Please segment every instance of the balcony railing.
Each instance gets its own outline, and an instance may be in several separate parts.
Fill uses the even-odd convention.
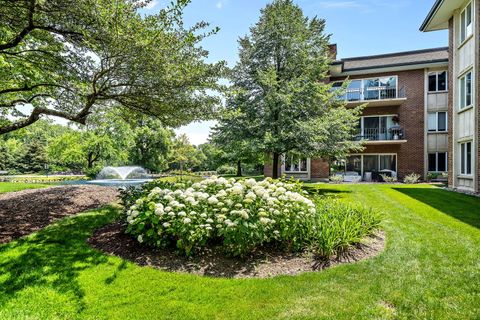
[[[340,96],[339,99],[344,99],[348,102],[357,102],[366,101],[364,102],[373,101],[388,100],[395,99],[406,98],[405,88],[398,89],[395,87],[368,87],[370,88],[358,89],[347,89],[344,95]]]
[[[361,132],[354,137],[355,141],[365,140],[368,141],[385,141],[404,140],[406,139],[404,131],[402,128],[397,126],[398,127],[393,127],[388,129],[386,128],[365,128],[363,131],[363,135]]]

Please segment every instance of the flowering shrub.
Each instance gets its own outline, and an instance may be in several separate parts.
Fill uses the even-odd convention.
[[[406,184],[416,184],[420,182],[421,175],[415,173],[411,173],[404,177],[403,183],[404,182]]]
[[[315,204],[303,195],[300,185],[283,181],[265,180],[257,183],[254,179],[240,180],[213,177],[196,183],[189,181],[173,184],[168,188],[155,187],[137,199],[127,212],[127,232],[137,237],[137,240],[151,245],[163,247],[174,245],[189,256],[195,248],[205,246],[210,242],[220,242],[227,253],[233,255],[244,255],[257,247],[269,242],[276,242],[290,249],[295,250],[302,248],[308,240],[311,223],[316,212]]]

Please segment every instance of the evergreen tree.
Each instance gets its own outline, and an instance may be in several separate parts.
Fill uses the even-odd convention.
[[[248,146],[258,153],[271,155],[274,168],[278,168],[281,155],[292,152],[311,157],[340,157],[359,146],[350,141],[357,123],[361,108],[351,109],[346,108],[345,102],[338,99],[338,93],[331,90],[331,85],[327,84],[329,67],[331,60],[329,56],[329,35],[325,34],[325,21],[315,17],[311,19],[304,16],[302,10],[290,0],[275,0],[262,10],[260,19],[250,30],[250,34],[240,39],[240,54],[239,61],[232,73],[234,95],[227,107],[235,116],[220,124],[217,131],[236,130],[229,135],[230,145],[234,141],[248,141]],[[272,176],[278,177],[278,173],[275,169]]]

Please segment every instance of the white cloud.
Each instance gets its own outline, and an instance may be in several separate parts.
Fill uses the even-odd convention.
[[[197,145],[207,142],[209,137],[211,127],[213,127],[216,123],[216,121],[205,121],[201,122],[195,122],[177,129],[175,130],[176,134],[186,134],[192,144]]]
[[[151,10],[149,9],[153,9],[158,3],[158,0],[153,0],[149,2],[145,7],[145,8]]]
[[[228,0],[219,0],[216,4],[216,8],[220,10],[221,9],[228,3]]]

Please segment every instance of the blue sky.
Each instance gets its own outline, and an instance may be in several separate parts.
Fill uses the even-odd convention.
[[[326,20],[328,33],[332,34],[332,43],[338,43],[338,58],[342,58],[444,46],[447,46],[447,32],[422,33],[418,29],[433,4],[434,0],[319,0],[296,0],[306,15],[310,17],[317,16]],[[226,60],[231,67],[236,63],[238,50],[237,41],[239,37],[248,33],[250,27],[258,20],[261,8],[271,1],[264,0],[193,0],[184,13],[186,26],[202,20],[220,28],[219,33],[205,40],[202,46],[210,52],[209,61]],[[188,135],[192,143],[197,144],[206,142],[212,122],[206,123],[195,123],[177,130]],[[158,0],[150,2],[148,11],[155,12],[167,2],[163,0]]]

